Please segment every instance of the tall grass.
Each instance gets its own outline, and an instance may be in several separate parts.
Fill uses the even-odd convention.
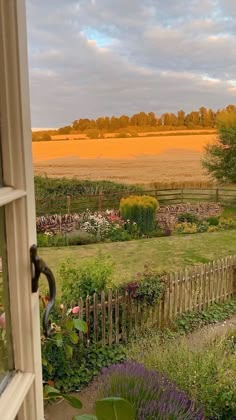
[[[173,381],[193,399],[201,403],[204,407],[208,418],[215,419],[222,419],[226,420],[235,418],[236,412],[236,365],[235,350],[228,350],[224,340],[219,340],[212,343],[207,346],[190,349],[186,344],[179,342],[165,342],[165,345],[160,344],[158,337],[152,339],[152,343],[143,343],[143,345],[133,346],[129,355],[135,360],[142,363],[147,367],[166,374],[169,379]]]

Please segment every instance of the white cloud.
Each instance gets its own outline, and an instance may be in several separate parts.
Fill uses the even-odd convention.
[[[176,2],[169,0],[122,0],[118,2],[114,0],[49,0],[27,0],[32,120],[34,126],[58,126],[69,123],[75,118],[138,112],[143,110],[161,113],[168,110],[173,112],[180,108],[188,111],[202,105],[215,108],[223,107],[235,100],[235,85],[231,82],[235,79],[236,69],[236,4],[234,0],[180,0]]]

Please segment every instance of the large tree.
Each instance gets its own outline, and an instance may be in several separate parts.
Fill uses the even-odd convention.
[[[203,161],[203,165],[214,178],[220,181],[225,182],[229,182],[236,183],[236,107],[232,105],[232,108],[226,109],[218,114],[217,118],[218,136],[216,142],[212,144],[207,145],[205,149],[205,156]]]

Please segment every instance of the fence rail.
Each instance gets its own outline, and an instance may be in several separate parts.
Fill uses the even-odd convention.
[[[36,195],[36,210],[38,216],[42,215],[59,213],[64,214],[77,213],[85,211],[88,209],[92,211],[100,211],[105,210],[108,208],[118,209],[121,198],[131,194],[129,193],[120,193],[106,194],[102,193],[91,195],[66,196],[49,199],[38,199]],[[145,194],[155,196],[161,204],[176,204],[180,203],[206,201],[219,203],[227,205],[236,206],[236,187],[234,190],[232,187],[228,188],[219,187],[217,188],[187,188],[165,189],[153,189],[137,193],[138,195]]]
[[[122,293],[109,289],[107,294],[103,291],[99,294],[95,293],[92,297],[88,296],[84,301],[80,297],[78,304],[80,309],[79,313],[79,317],[87,322],[88,327],[88,331],[85,337],[87,343],[94,342],[110,346],[115,343],[126,342],[131,333],[137,329],[149,326],[159,328],[170,325],[179,315],[185,312],[202,311],[206,309],[214,303],[223,302],[233,297],[236,293],[236,256],[231,256],[210,263],[198,266],[190,271],[186,268],[183,272],[171,273],[163,278],[166,285],[163,295],[160,301],[153,305],[145,305],[145,303],[137,303],[136,299],[126,293]]]

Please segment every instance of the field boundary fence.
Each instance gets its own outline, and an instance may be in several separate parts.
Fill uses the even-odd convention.
[[[126,292],[111,289],[89,296],[84,301],[81,297],[75,304],[79,306],[79,311],[78,316],[87,322],[88,328],[88,332],[82,336],[88,343],[93,342],[111,346],[122,342],[125,343],[132,334],[137,330],[141,330],[148,327],[160,329],[171,325],[176,318],[180,315],[187,312],[200,312],[207,309],[214,303],[221,303],[231,299],[236,295],[236,256],[230,256],[190,269],[186,269],[181,272],[170,273],[162,278],[165,283],[165,288],[162,296],[157,303],[151,305],[144,302],[137,302],[137,300]]]
[[[80,213],[85,211],[88,209],[91,211],[103,211],[107,209],[119,209],[120,199],[136,193],[124,192],[106,194],[101,192],[98,194],[72,196],[67,195],[67,196],[43,199],[36,198],[36,208],[37,216],[56,214],[63,214]],[[186,188],[154,189],[138,192],[137,195],[150,195],[156,197],[161,205],[167,205],[183,203],[210,202],[214,202],[225,205],[236,207],[236,188],[219,187],[217,188]]]

